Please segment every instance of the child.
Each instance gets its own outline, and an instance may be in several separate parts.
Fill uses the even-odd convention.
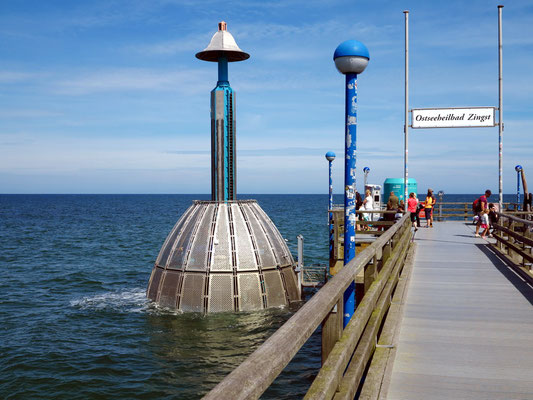
[[[489,234],[490,223],[489,222],[489,209],[486,209],[482,211],[481,216],[481,227],[483,231],[480,238],[485,239],[486,235]]]

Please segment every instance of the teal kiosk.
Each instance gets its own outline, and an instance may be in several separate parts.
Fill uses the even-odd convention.
[[[399,200],[404,200],[404,178],[388,178],[384,181],[383,190],[383,202],[387,204],[391,191],[395,193]],[[408,178],[408,194],[412,192],[417,193],[417,181],[412,178]]]

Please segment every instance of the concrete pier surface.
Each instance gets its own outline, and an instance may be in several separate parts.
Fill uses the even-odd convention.
[[[533,289],[512,271],[488,248],[486,240],[474,237],[474,226],[459,222],[449,222],[434,223],[435,228],[420,228],[416,234],[417,252],[404,308],[404,313],[397,344],[397,350],[387,395],[387,399],[533,399]]]

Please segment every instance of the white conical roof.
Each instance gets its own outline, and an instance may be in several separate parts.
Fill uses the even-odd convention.
[[[206,61],[217,62],[220,56],[225,56],[229,62],[240,61],[248,59],[250,55],[240,49],[232,35],[226,29],[226,23],[223,21],[218,24],[219,29],[213,36],[208,46],[203,51],[196,54],[196,58]]]

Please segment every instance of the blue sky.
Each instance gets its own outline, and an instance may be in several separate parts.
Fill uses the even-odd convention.
[[[410,107],[498,106],[497,4],[503,4],[504,98],[504,192],[511,193],[516,189],[515,165],[520,163],[533,178],[532,112],[533,108],[533,1],[329,1],[307,0],[263,1],[158,0],[144,1],[3,1],[0,6],[0,193],[208,193],[210,189],[210,138],[209,93],[216,83],[216,64],[199,61],[193,55],[206,47],[220,20],[225,20],[238,45],[252,56],[248,61],[230,64],[230,84],[237,93],[237,137],[238,193],[327,193],[327,162],[323,155],[331,149],[338,155],[334,165],[334,192],[342,192],[344,139],[344,77],[337,72],[331,59],[336,46],[346,39],[357,39],[367,45],[371,62],[358,81],[357,168],[371,167],[370,182],[382,184],[386,177],[403,177],[404,9],[410,9]],[[487,188],[498,191],[498,128],[492,128],[410,130],[409,175],[418,181],[420,193],[429,186],[450,193],[478,193]],[[359,189],[363,174],[358,173]]]

